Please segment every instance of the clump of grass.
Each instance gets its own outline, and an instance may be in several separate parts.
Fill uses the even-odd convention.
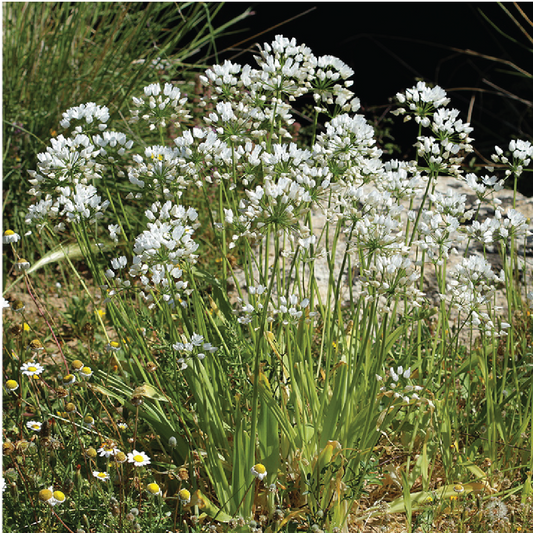
[[[532,392],[529,300],[522,276],[529,269],[517,252],[529,236],[528,222],[515,208],[503,209],[494,193],[529,169],[533,147],[526,141],[512,141],[507,151],[495,147],[494,167],[484,177],[464,172],[464,161],[472,151],[471,126],[460,119],[443,89],[421,83],[397,96],[398,114],[419,124],[416,161],[385,160],[350,88],[353,71],[333,56],[317,57],[305,46],[280,36],[259,50],[255,68],[226,62],[206,70],[193,99],[174,83],[152,83],[133,98],[128,120],[115,122],[104,104],[79,105],[63,112],[63,133],[55,137],[30,176],[32,202],[25,222],[51,239],[72,235],[91,275],[80,275],[72,253],[62,252],[79,287],[60,316],[70,322],[76,339],[65,342],[50,310],[46,312],[32,283],[32,266],[20,256],[16,232],[4,236],[40,317],[40,326],[23,304],[12,302],[5,329],[4,474],[11,490],[4,499],[8,527],[97,531],[283,531],[287,530],[344,531],[401,514],[410,530],[438,522],[483,527],[494,518],[515,529],[530,517],[532,453],[531,442]],[[314,112],[308,137],[298,137],[294,106],[312,103]],[[477,201],[435,187],[445,175],[469,185]],[[430,274],[436,278],[437,298],[427,295],[424,281]],[[496,273],[489,260],[491,250],[501,253],[503,268]],[[496,288],[505,294],[504,310],[496,299]],[[503,511],[513,505],[513,523]],[[483,215],[488,204],[495,215]]]

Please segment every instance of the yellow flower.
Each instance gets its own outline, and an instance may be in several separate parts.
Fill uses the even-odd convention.
[[[458,493],[462,493],[465,490],[462,484],[458,483],[453,486],[453,490]]]
[[[155,482],[147,485],[147,491],[152,495],[157,496],[161,496],[162,494],[162,492],[160,486],[156,483]]]
[[[77,372],[81,370],[84,366],[84,365],[80,360],[76,360],[72,362],[72,366],[73,370]]]
[[[178,496],[181,502],[185,505],[189,503],[191,499],[191,495],[189,491],[186,489],[181,489],[178,494]]]
[[[24,303],[20,300],[16,300],[12,302],[11,307],[12,311],[19,313],[25,310],[25,306]]]
[[[17,381],[13,380],[9,380],[6,382],[6,386],[9,391],[14,391],[18,389],[19,387],[19,385]]]
[[[86,451],[86,455],[92,459],[95,459],[97,456],[97,450],[93,447],[89,447]]]
[[[111,342],[107,344],[106,349],[109,351],[117,351],[120,349],[120,345],[119,343],[115,341],[111,341]]]
[[[88,377],[92,376],[93,372],[91,368],[88,366],[83,366],[79,372],[83,377]]]
[[[39,500],[52,506],[62,503],[66,500],[65,494],[59,490],[53,491],[53,485],[47,489],[43,489],[39,492],[38,496]]]
[[[39,339],[35,339],[31,341],[30,340],[29,346],[32,350],[39,351],[43,350],[45,348],[44,347]]]
[[[68,385],[72,384],[76,381],[76,377],[72,374],[66,374],[62,379],[62,381],[64,385]]]
[[[51,488],[40,490],[38,496],[40,501],[47,503],[53,498],[53,487],[49,487]]]
[[[55,501],[55,503],[63,503],[66,499],[66,497],[64,493],[58,490],[57,490],[53,492],[53,497]]]
[[[125,453],[121,451],[119,451],[119,452],[115,454],[114,458],[117,463],[124,463],[127,459],[127,457]]]

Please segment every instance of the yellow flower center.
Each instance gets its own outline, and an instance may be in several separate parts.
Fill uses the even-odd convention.
[[[5,236],[9,236],[14,235],[14,232],[15,231],[7,229],[9,230],[6,230],[4,234]]]
[[[106,473],[104,472],[99,472],[98,475],[99,478],[106,478]]]
[[[59,491],[54,491],[53,494],[53,496],[57,501],[62,502],[66,499],[66,497],[63,492]]]
[[[92,447],[91,447],[87,449],[87,455],[92,458],[95,458],[97,454],[97,451]]]
[[[137,455],[133,456],[134,461],[137,462],[142,462],[144,461],[144,457],[140,455]]]
[[[39,498],[40,500],[45,502],[51,499],[53,495],[51,490],[48,489],[44,489],[39,492]]]
[[[119,462],[124,462],[126,459],[126,454],[125,456],[124,452],[120,452],[115,455],[115,459]]]
[[[160,490],[160,488],[158,484],[156,483],[150,483],[149,485],[148,483],[147,489],[149,492],[153,494],[157,494]]]
[[[91,368],[89,367],[84,366],[81,370],[82,373],[88,375],[90,375],[92,372]]]
[[[34,372],[38,370],[37,369],[35,366],[32,366],[28,367],[28,369],[30,372]]]
[[[190,492],[186,489],[181,489],[179,492],[179,498],[182,500],[189,500],[190,498]]]
[[[6,383],[7,388],[10,390],[15,390],[17,387],[18,389],[18,383],[14,380],[8,380]]]
[[[264,465],[262,464],[256,464],[254,467],[255,471],[259,474],[264,474],[266,471],[266,469]]]

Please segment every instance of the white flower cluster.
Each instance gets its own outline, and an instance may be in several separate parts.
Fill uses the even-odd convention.
[[[287,298],[281,295],[278,299],[278,303],[273,310],[274,319],[279,319],[283,325],[298,324],[303,315],[305,318],[306,322],[310,323],[312,319],[316,314],[316,312],[309,312],[309,299],[305,298],[300,301],[297,295],[292,294]]]
[[[245,301],[239,297],[237,299],[237,308],[233,314],[240,315],[237,319],[239,323],[244,325],[252,322],[253,318],[263,311],[265,300],[263,293],[266,298],[266,292],[267,288],[263,285],[260,284],[256,286],[248,286],[249,301]]]
[[[500,180],[495,176],[491,176],[485,175],[480,178],[473,173],[469,173],[464,176],[460,176],[472,190],[476,193],[479,203],[491,196],[495,192],[497,192],[503,189],[505,180],[501,179]]]
[[[50,140],[50,146],[42,153],[38,154],[38,169],[28,171],[32,188],[28,191],[30,195],[36,196],[38,201],[30,206],[25,218],[26,223],[31,224],[36,223],[39,228],[49,219],[63,218],[70,222],[79,222],[83,220],[94,220],[101,217],[109,204],[109,200],[103,200],[96,187],[96,181],[101,181],[106,172],[106,165],[121,162],[127,151],[131,149],[134,141],[128,141],[125,133],[106,131],[109,112],[107,108],[93,103],[88,103],[71,108],[64,113],[61,125],[66,128],[70,127],[72,121],[81,121],[67,137],[60,135]],[[63,222],[59,221],[55,228],[63,229]],[[123,177],[123,172],[118,170],[117,177]]]
[[[63,113],[63,119],[60,123],[61,127],[65,128],[65,129],[70,127],[72,121],[85,121],[86,124],[91,125],[95,121],[99,123],[96,127],[99,131],[104,131],[107,127],[106,123],[110,118],[108,107],[96,105],[95,103],[90,102],[69,109]]]
[[[481,222],[474,220],[471,225],[466,227],[466,232],[472,237],[482,244],[488,246],[490,250],[499,243],[503,249],[509,246],[512,237],[515,239],[514,243],[516,248],[528,238],[532,233],[529,229],[529,223],[527,218],[515,209],[509,209],[506,214],[497,203],[495,211],[495,216],[491,218],[487,218]]]
[[[429,400],[423,398],[421,399],[418,393],[424,389],[421,386],[412,384],[410,368],[404,369],[403,366],[398,366],[395,370],[392,366],[389,370],[389,375],[384,379],[381,375],[376,375],[376,379],[383,384],[380,388],[380,392],[384,395],[398,399],[408,404],[413,400],[417,401],[421,400],[426,403],[431,407],[434,407],[433,403]]]
[[[452,307],[456,308],[460,311],[463,321],[462,326],[467,325],[484,331],[488,336],[505,334],[504,330],[511,326],[506,323],[500,323],[501,330],[498,330],[490,315],[491,302],[495,292],[497,284],[505,283],[505,276],[503,270],[498,275],[494,273],[491,266],[484,257],[472,255],[461,260],[452,273],[452,279],[447,287],[446,298]]]
[[[444,90],[438,86],[430,88],[423,82],[418,82],[416,86],[396,95],[400,106],[394,113],[398,115],[405,115],[405,120],[409,120],[414,116],[415,121],[423,127],[430,128],[433,135],[419,137],[415,145],[419,156],[425,159],[431,171],[438,173],[449,173],[456,176],[460,174],[460,165],[464,158],[464,154],[474,151],[471,145],[472,139],[468,136],[472,131],[471,126],[458,118],[459,110],[444,108],[450,101]]]
[[[497,163],[501,163],[505,165],[510,165],[510,168],[506,170],[506,177],[515,174],[517,178],[522,174],[524,167],[528,167],[533,157],[533,146],[529,141],[517,140],[511,140],[508,148],[512,158],[512,161],[506,156],[501,148],[497,146],[494,148],[496,153],[492,155],[492,160]]]
[[[144,88],[144,97],[138,98],[133,96],[133,103],[135,107],[132,111],[132,122],[137,122],[140,118],[149,123],[150,130],[154,130],[157,127],[164,128],[167,124],[167,120],[170,119],[178,126],[180,121],[192,118],[185,107],[187,100],[187,96],[182,96],[180,89],[166,82],[162,89],[159,83],[154,83]]]
[[[403,107],[398,108],[394,113],[398,115],[406,115],[406,120],[410,120],[413,114],[416,122],[426,127],[430,125],[427,117],[440,107],[446,106],[450,101],[445,92],[441,87],[437,86],[431,88],[427,86],[425,82],[419,81],[416,86],[406,90],[405,93],[397,93],[396,97],[398,101]]]
[[[182,342],[180,342],[173,344],[172,348],[182,356],[177,359],[181,370],[188,368],[192,356],[195,355],[199,360],[203,360],[206,356],[206,353],[215,353],[218,349],[217,347],[213,347],[210,343],[204,342],[204,336],[194,333],[193,334],[188,341],[185,337]]]
[[[172,306],[179,302],[182,306],[186,306],[186,302],[181,299],[181,291],[186,290],[188,283],[182,279],[183,271],[187,264],[194,264],[197,259],[198,244],[193,240],[194,230],[197,224],[198,214],[193,208],[186,208],[168,201],[163,204],[156,202],[145,213],[149,221],[146,230],[136,237],[133,249],[134,254],[133,263],[129,270],[129,275],[134,278],[139,278],[144,290],[142,294],[147,301],[153,301],[152,291],[160,292],[164,301]],[[126,267],[127,261],[125,256],[111,260],[111,268],[106,271],[106,276],[109,280],[114,279],[119,287],[129,287],[130,283],[116,276],[117,272]]]

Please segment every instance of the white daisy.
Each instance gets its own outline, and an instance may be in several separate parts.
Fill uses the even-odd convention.
[[[136,450],[132,450],[134,451],[127,454],[128,458],[128,462],[133,463],[137,467],[144,466],[150,464],[151,460],[144,452],[140,452]]]
[[[40,374],[44,371],[44,367],[37,363],[33,362],[29,362],[24,364],[20,367],[22,374],[29,376],[39,375]]]

